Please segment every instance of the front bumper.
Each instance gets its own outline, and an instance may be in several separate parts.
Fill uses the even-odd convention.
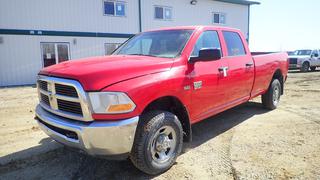
[[[301,66],[298,64],[289,64],[289,69],[299,69]]]
[[[75,121],[52,114],[45,110],[39,105],[36,108],[36,118],[41,129],[48,135],[55,140],[65,145],[82,150],[91,155],[116,157],[126,155],[130,152],[133,144],[135,133],[139,118],[139,116],[128,119],[117,121],[106,121],[100,122],[96,121],[90,122],[83,122]]]

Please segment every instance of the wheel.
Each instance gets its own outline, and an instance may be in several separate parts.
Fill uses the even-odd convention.
[[[311,71],[316,71],[316,67],[310,67]]]
[[[303,72],[308,72],[309,70],[309,68],[310,66],[308,62],[305,62],[301,65],[303,66],[299,69]]]
[[[133,164],[140,170],[148,174],[155,175],[164,172],[170,168],[174,163],[177,157],[181,153],[183,142],[183,132],[181,123],[175,115],[169,112],[163,111],[153,111],[141,116],[137,129],[133,146],[132,150],[130,154],[130,158]]]
[[[271,110],[276,109],[280,101],[281,91],[281,84],[279,80],[277,79],[273,79],[272,83],[270,84],[269,88],[266,93],[262,95],[262,103],[265,108]]]

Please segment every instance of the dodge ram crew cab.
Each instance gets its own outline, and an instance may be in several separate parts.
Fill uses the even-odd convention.
[[[141,33],[131,38],[122,45],[110,56],[95,57],[65,62],[42,69],[39,74],[37,83],[40,102],[36,109],[36,119],[42,130],[55,140],[67,146],[79,149],[91,155],[113,158],[130,158],[134,165],[143,172],[150,174],[159,174],[169,169],[174,163],[177,157],[181,153],[183,142],[192,141],[192,125],[214,115],[248,101],[253,98],[261,95],[263,107],[271,110],[277,108],[287,76],[288,66],[286,53],[265,54],[252,56],[248,48],[245,38],[239,30],[223,27],[199,26],[191,27],[179,27],[156,30]]]
[[[289,69],[300,69],[300,71],[305,72],[309,71],[310,68],[312,70],[310,71],[315,71],[317,67],[320,67],[320,63],[319,50],[315,49],[316,50],[306,49],[304,50],[297,50],[291,55],[289,55]]]

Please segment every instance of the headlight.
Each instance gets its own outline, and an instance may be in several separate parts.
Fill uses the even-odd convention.
[[[130,112],[134,110],[136,106],[132,100],[124,93],[120,92],[90,92],[89,95],[90,100],[93,112],[99,114],[114,114],[125,113]]]

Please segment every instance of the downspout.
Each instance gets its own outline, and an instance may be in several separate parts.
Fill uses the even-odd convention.
[[[139,32],[142,32],[142,24],[141,11],[142,11],[141,8],[141,0],[138,0],[139,12]]]
[[[250,5],[248,5],[248,21],[247,34],[247,41],[249,44],[250,27]]]

